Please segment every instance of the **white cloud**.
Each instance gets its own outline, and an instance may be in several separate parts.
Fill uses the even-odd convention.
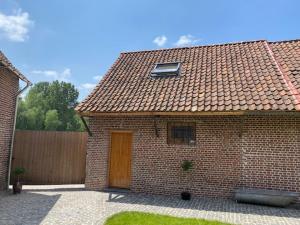
[[[167,37],[163,35],[162,36],[158,36],[153,40],[153,44],[154,42],[157,46],[161,47],[165,45],[167,41]]]
[[[66,82],[70,82],[71,73],[71,69],[70,68],[66,68],[61,72],[59,72],[55,70],[35,70],[31,72],[33,74],[45,76],[51,79],[52,80],[57,80]]]
[[[20,9],[16,11],[11,15],[6,15],[0,12],[0,36],[2,36],[6,38],[11,41],[18,42],[24,42],[29,37],[28,35],[29,29],[34,23],[33,21],[29,19],[29,13],[25,12],[24,12]]]
[[[80,89],[84,89],[91,90],[92,89],[97,85],[93,83],[85,83],[80,85]]]
[[[78,88],[78,89],[83,91],[84,93],[88,93],[94,89],[96,87],[97,83],[83,83],[79,85]],[[97,75],[93,77],[94,80],[98,82],[99,81],[101,80],[103,76],[99,75]]]
[[[186,46],[190,46],[195,44],[200,41],[200,39],[196,39],[193,35],[187,34],[189,35],[184,35],[180,36],[178,40],[175,44],[175,46],[180,47]]]
[[[101,80],[102,76],[100,75],[96,75],[98,76],[94,76],[93,79],[98,81]]]

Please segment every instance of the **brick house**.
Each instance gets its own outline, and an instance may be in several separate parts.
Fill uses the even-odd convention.
[[[17,97],[21,92],[23,90],[19,90],[19,80],[25,81],[27,88],[30,84],[30,82],[13,66],[0,50],[0,191],[7,189],[8,174],[9,172],[10,156],[14,125],[16,107]]]
[[[230,197],[234,189],[240,187],[262,188],[300,192],[300,40],[272,42],[262,40],[236,43],[121,53],[116,61],[101,81],[87,98],[75,108],[80,115],[89,118],[89,128],[91,132],[88,143],[86,177],[86,189],[101,190],[108,187],[127,188],[134,192],[177,195],[187,187],[194,196]],[[191,160],[194,165],[187,182],[181,168],[182,160]]]

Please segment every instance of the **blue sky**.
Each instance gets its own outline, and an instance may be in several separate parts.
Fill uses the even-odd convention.
[[[138,1],[118,0],[104,1],[91,0],[87,1],[71,0],[32,1],[0,0],[0,48],[9,58],[17,68],[23,72],[32,82],[49,81],[56,79],[72,82],[80,91],[80,99],[87,95],[91,89],[103,75],[122,51],[166,48],[179,46],[200,45],[262,39],[273,40],[300,39],[300,1],[295,0],[267,1],[258,0],[246,1],[215,0],[205,1],[179,1],[175,0],[169,1],[158,0]]]

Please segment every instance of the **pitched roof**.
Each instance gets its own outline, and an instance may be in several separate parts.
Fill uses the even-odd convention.
[[[31,84],[31,83],[21,72],[16,69],[4,54],[0,51],[0,66],[4,66],[5,67],[11,71],[12,71],[14,75],[15,75],[20,79],[29,84]]]
[[[300,111],[300,40],[277,42],[269,42],[262,40],[245,42],[205,46],[201,46],[145,51],[121,53],[119,57],[104,77],[88,97],[75,108],[81,114],[91,115],[95,113],[105,113],[182,112],[223,112],[246,111]],[[149,76],[156,63],[164,62],[181,62],[180,76],[157,78]]]

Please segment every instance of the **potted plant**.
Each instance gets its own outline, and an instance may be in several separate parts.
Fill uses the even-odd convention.
[[[16,167],[13,171],[14,178],[13,191],[14,194],[21,193],[22,189],[22,185],[20,181],[20,176],[24,174],[25,173],[25,169],[21,167]]]
[[[189,183],[190,179],[190,177],[188,176],[193,167],[193,162],[189,160],[184,160],[181,165],[181,167],[183,171],[185,178],[186,178],[189,180],[185,183]],[[186,190],[186,191],[181,192],[181,199],[184,200],[190,200],[191,198],[191,193]]]

